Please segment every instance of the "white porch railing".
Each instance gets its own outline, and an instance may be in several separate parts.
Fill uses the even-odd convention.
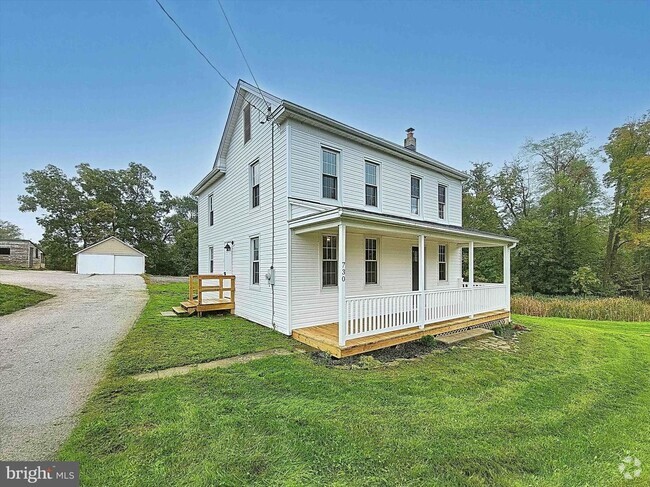
[[[473,287],[463,287],[392,294],[348,297],[345,301],[347,321],[345,328],[345,340],[363,337],[386,332],[469,316],[481,313],[508,308],[506,284],[476,283]],[[421,299],[424,299],[424,305],[421,309]]]

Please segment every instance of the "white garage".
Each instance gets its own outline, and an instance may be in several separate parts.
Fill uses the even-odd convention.
[[[113,236],[94,244],[76,253],[76,272],[79,274],[141,274],[145,272],[145,261],[146,255],[138,250],[119,239]]]

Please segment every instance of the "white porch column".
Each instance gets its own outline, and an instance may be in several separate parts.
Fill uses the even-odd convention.
[[[346,341],[347,323],[346,294],[346,236],[346,224],[341,222],[338,226],[338,312],[339,329],[338,330],[339,346],[344,346]]]
[[[506,310],[510,312],[510,300],[511,288],[510,265],[510,248],[507,244],[503,246],[503,279],[505,290],[505,302]]]
[[[470,302],[470,318],[474,317],[475,302],[474,297],[474,242],[470,240],[469,245],[469,269],[468,282]]]
[[[419,280],[418,284],[419,296],[419,300],[418,321],[420,329],[423,329],[425,325],[425,257],[425,236],[420,233],[418,244],[418,274]]]

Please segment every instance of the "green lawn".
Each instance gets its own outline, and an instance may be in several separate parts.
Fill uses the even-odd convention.
[[[0,284],[0,316],[9,314],[16,311],[36,304],[52,297],[52,295],[45,293],[12,285]]]
[[[457,348],[393,366],[368,370],[333,368],[315,364],[307,353],[272,357],[228,368],[197,372],[182,377],[139,383],[123,374],[290,344],[288,339],[240,319],[163,319],[155,314],[179,299],[183,286],[153,284],[151,301],[138,324],[115,354],[108,374],[86,407],[79,424],[61,450],[59,459],[81,462],[82,485],[110,486],[315,485],[400,485],[481,486],[648,485],[650,467],[650,323],[593,322],[567,319],[514,317],[533,331],[520,335],[519,350],[513,353]],[[636,481],[626,482],[616,468],[628,451],[649,466]]]

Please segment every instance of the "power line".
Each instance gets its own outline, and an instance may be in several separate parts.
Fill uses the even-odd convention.
[[[244,96],[236,88],[221,72],[198,47],[169,13],[164,7],[159,0],[155,0],[158,5],[166,15],[173,23],[185,38],[204,59],[217,74],[234,90],[235,94],[241,97],[243,101],[246,101]],[[269,115],[251,102],[251,106],[260,112],[266,119]]]
[[[227,15],[223,6],[221,0],[217,0],[228,26],[237,45],[241,54],[250,73],[258,89],[267,108],[271,107],[269,103],[267,102],[256,78],[246,57]]]

